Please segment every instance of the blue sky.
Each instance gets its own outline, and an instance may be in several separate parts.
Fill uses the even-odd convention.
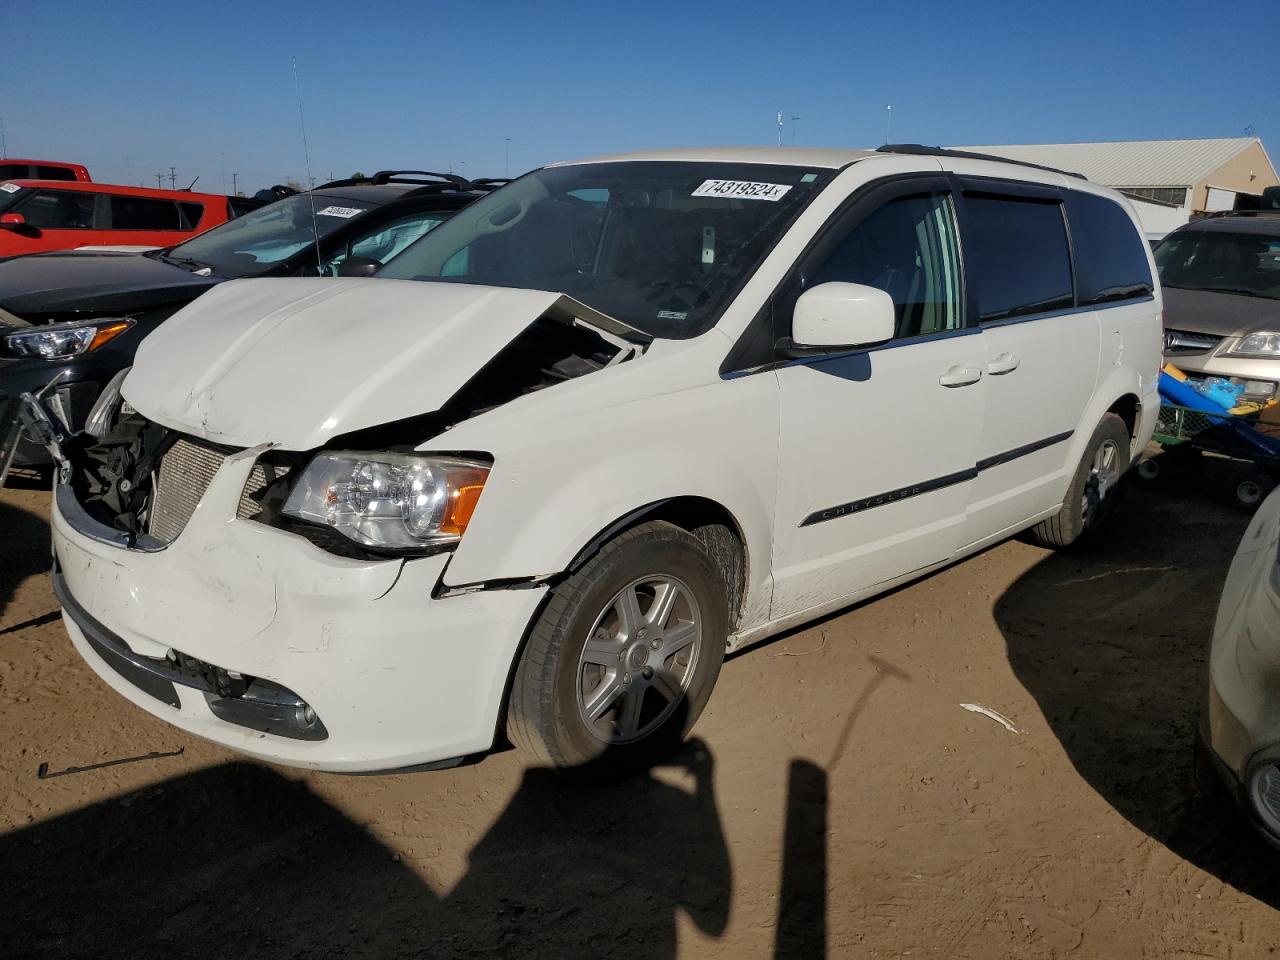
[[[151,183],[172,165],[183,185],[199,174],[198,188],[220,190],[237,171],[242,190],[306,175],[291,59],[297,63],[314,177],[395,166],[502,176],[509,144],[511,174],[557,159],[652,146],[776,143],[776,112],[789,117],[783,140],[805,145],[875,146],[886,138],[886,105],[891,103],[893,140],[948,144],[1239,136],[1250,126],[1280,161],[1280,21],[1256,3],[1186,3],[896,3],[570,3],[252,4],[237,1],[182,6],[116,2],[23,4],[4,13],[4,54],[0,58],[0,111],[10,155],[84,161],[98,180]]]

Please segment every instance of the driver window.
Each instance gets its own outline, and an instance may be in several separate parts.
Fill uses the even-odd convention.
[[[366,257],[385,264],[447,218],[440,211],[409,214],[384,223],[376,231],[352,241],[326,261],[322,274],[328,276],[336,276],[339,266],[350,256]]]
[[[959,258],[957,236],[951,200],[945,192],[893,199],[859,222],[807,282],[807,287],[835,280],[869,285],[888,292],[895,303],[897,322],[895,338],[905,338],[955,329],[961,326]]]

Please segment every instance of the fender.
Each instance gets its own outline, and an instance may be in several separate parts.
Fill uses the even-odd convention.
[[[574,413],[539,418],[532,428],[527,409],[519,417],[489,418],[472,432],[465,423],[438,438],[435,443],[478,444],[494,456],[494,466],[474,517],[445,574],[445,589],[497,580],[543,578],[564,572],[592,541],[623,518],[660,501],[691,495],[720,504],[739,527],[750,562],[744,597],[742,627],[767,614],[771,585],[772,514],[777,474],[778,389],[776,376],[766,374],[726,381],[718,379],[660,395],[632,399],[620,404],[578,404]]]

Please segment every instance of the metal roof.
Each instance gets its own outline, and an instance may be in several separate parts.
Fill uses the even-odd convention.
[[[1234,138],[1007,145],[962,146],[955,149],[998,155],[1017,160],[1079,172],[1093,182],[1115,187],[1189,187],[1203,180],[1218,168],[1260,140],[1252,137]]]

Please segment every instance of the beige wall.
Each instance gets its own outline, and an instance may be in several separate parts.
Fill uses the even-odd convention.
[[[1260,194],[1264,188],[1280,185],[1280,180],[1260,142],[1255,142],[1229,161],[1193,186],[1190,192],[1188,206],[1192,212],[1201,212],[1205,210],[1209,186],[1253,194]]]

